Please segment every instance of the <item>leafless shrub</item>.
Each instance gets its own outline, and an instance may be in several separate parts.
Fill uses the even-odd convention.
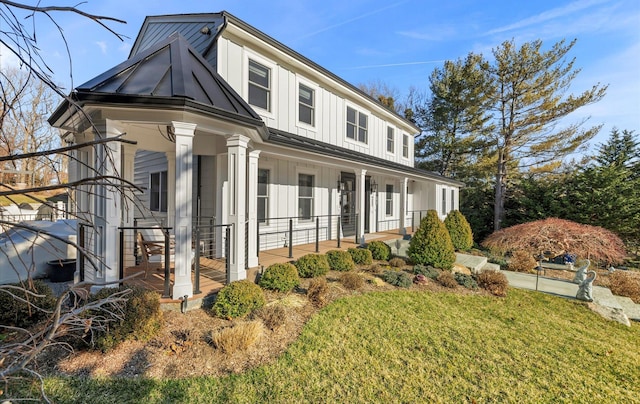
[[[213,334],[212,335],[211,339],[215,347],[228,354],[232,354],[239,350],[245,350],[256,342],[257,342],[264,332],[264,327],[262,321],[252,320],[254,321],[240,322],[231,327],[223,329]]]
[[[477,275],[477,279],[478,285],[482,288],[486,289],[494,295],[504,297],[507,293],[508,281],[506,277],[503,273],[496,271],[483,271]]]
[[[456,281],[454,276],[451,271],[446,270],[442,270],[436,279],[442,286],[449,288],[456,288],[458,285],[457,281]]]
[[[312,279],[307,290],[307,296],[310,302],[317,307],[322,307],[327,304],[328,292],[329,288],[326,280],[323,276],[322,278],[316,278]]]
[[[257,310],[252,313],[252,317],[261,319],[267,329],[274,330],[278,328],[283,325],[286,319],[286,308],[279,304],[272,304],[263,307]]]
[[[347,272],[342,274],[340,278],[340,282],[348,289],[355,290],[359,289],[364,286],[364,281],[363,277],[359,274],[354,272]]]
[[[537,265],[537,263],[532,254],[522,250],[518,250],[514,252],[513,251],[511,260],[508,262],[507,269],[511,271],[518,272],[532,272]]]
[[[609,280],[609,287],[612,293],[619,296],[630,297],[636,304],[640,304],[640,279],[634,277],[623,271],[618,270],[612,273],[608,276]]]

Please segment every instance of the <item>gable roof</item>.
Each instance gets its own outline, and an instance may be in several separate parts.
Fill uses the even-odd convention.
[[[258,114],[254,111],[189,43],[181,34],[173,33],[168,37],[89,81],[77,87],[72,95],[79,103],[91,101],[118,104],[122,103],[146,106],[188,106],[205,111],[221,118],[260,127],[266,138],[266,127]],[[50,118],[48,122],[54,122],[63,114],[68,102],[64,101]]]

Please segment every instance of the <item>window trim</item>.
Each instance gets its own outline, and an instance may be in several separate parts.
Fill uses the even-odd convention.
[[[296,93],[297,94],[296,101],[296,118],[297,125],[303,127],[311,129],[316,130],[318,118],[318,93],[319,95],[318,87],[306,81],[301,80],[297,80]],[[300,99],[301,85],[312,91],[312,106],[305,105],[306,107],[311,109],[311,118],[312,122],[310,123],[301,120],[300,109],[303,104]]]
[[[161,170],[157,171],[149,172],[148,182],[149,186],[149,210],[153,212],[166,213],[168,212],[168,194],[169,190],[168,181],[168,170]],[[158,208],[156,209],[152,208],[153,195],[154,193],[152,185],[153,176],[159,175],[158,181],[159,189],[157,192],[157,204]],[[162,189],[162,179],[164,173],[166,185],[166,189]],[[167,198],[165,202],[165,206],[162,205],[162,195],[165,194]]]
[[[317,216],[316,211],[317,205],[316,200],[317,196],[318,178],[318,173],[314,170],[304,169],[306,170],[296,170],[296,193],[295,206],[296,212],[299,212],[300,206],[300,188],[299,183],[300,179],[300,175],[307,175],[313,177],[312,192],[311,198],[305,197],[311,199],[311,204],[310,219],[304,219],[298,214],[296,215],[296,219],[298,223],[313,223],[314,217]]]
[[[386,143],[386,152],[389,154],[395,154],[395,128],[391,126],[387,126]],[[390,151],[389,146],[391,146],[391,150]],[[391,135],[391,138],[388,136]]]
[[[354,143],[368,145],[369,136],[370,128],[370,118],[371,114],[367,111],[357,108],[351,105],[347,104],[345,110],[344,122],[345,136],[346,140]],[[360,116],[363,115],[366,117],[367,125],[365,129],[365,140],[363,141],[359,140],[360,136],[360,129],[362,128],[360,125]],[[350,123],[348,120],[348,114],[350,108],[356,112],[355,119],[355,123]],[[348,137],[348,129],[349,125],[353,125],[355,129],[354,134],[354,138]]]
[[[393,202],[394,196],[394,185],[392,184],[387,183],[386,185],[385,183],[385,216],[388,217],[393,217],[394,215],[393,209],[394,201]]]
[[[270,216],[271,184],[272,186],[271,177],[272,171],[271,167],[258,167],[258,175],[257,177],[258,181],[258,185],[256,189],[256,199],[258,200],[261,198],[266,199],[265,214],[265,219],[261,222],[258,215],[259,211],[258,209],[259,203],[256,204],[256,219],[260,227],[268,227],[271,215]],[[263,196],[259,194],[259,180],[260,176],[259,174],[260,170],[267,171],[266,195]]]
[[[277,69],[278,65],[272,61],[258,54],[246,50],[244,57],[242,77],[242,91],[244,100],[253,108],[254,108],[259,115],[274,118],[277,113],[277,98],[278,78]],[[250,60],[270,69],[270,98],[269,102],[270,110],[267,110],[249,103],[249,62]]]
[[[403,134],[402,153],[402,157],[406,159],[409,159],[409,135],[407,134]]]
[[[446,216],[447,214],[447,189],[446,187],[442,187],[441,214],[442,216]]]

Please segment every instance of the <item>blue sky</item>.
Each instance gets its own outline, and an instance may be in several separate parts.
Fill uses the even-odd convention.
[[[613,127],[634,130],[640,137],[640,0],[584,0],[492,1],[452,0],[448,1],[414,0],[393,1],[365,0],[282,0],[212,1],[90,0],[80,5],[82,11],[124,19],[128,24],[108,24],[112,29],[128,37],[123,42],[94,23],[66,13],[53,15],[62,27],[70,48],[73,65],[73,85],[77,86],[125,60],[146,15],[227,11],[354,84],[381,81],[405,95],[410,86],[427,90],[429,73],[445,61],[464,57],[470,52],[481,53],[490,58],[492,49],[504,41],[514,39],[517,44],[541,38],[546,49],[559,40],[578,40],[570,54],[582,71],[574,81],[571,92],[578,93],[598,83],[610,85],[604,101],[575,112],[571,119],[575,121],[591,115],[590,124],[604,124],[603,131],[591,144],[603,142]],[[36,20],[39,45],[58,82],[70,89],[72,85],[66,52],[59,35],[45,19],[41,17]],[[42,0],[41,5],[74,5],[64,0]],[[2,64],[12,63],[7,53],[2,51]]]

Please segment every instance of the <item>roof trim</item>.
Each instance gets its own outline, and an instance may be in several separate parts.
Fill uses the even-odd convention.
[[[417,168],[404,165],[366,154],[350,150],[323,142],[282,131],[272,128],[268,128],[269,136],[267,143],[289,147],[301,150],[339,158],[364,164],[383,168],[396,170],[405,172],[409,174],[458,186],[463,187],[464,183],[441,175],[434,172],[424,170]]]

